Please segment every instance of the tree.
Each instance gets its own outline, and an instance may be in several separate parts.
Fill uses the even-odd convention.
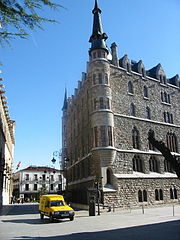
[[[10,40],[17,37],[23,38],[27,38],[29,34],[28,35],[28,30],[33,30],[36,28],[41,28],[42,30],[42,24],[45,22],[57,22],[53,19],[50,19],[41,15],[41,13],[46,7],[51,9],[56,10],[63,7],[63,6],[50,0],[0,0],[0,45],[4,45],[4,43],[10,43]]]
[[[47,194],[48,191],[47,190],[46,186],[43,184],[41,188],[38,190],[39,196],[39,197],[43,195]]]

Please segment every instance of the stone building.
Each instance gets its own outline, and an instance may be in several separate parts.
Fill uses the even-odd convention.
[[[15,140],[14,136],[15,128],[15,121],[11,120],[9,114],[7,102],[7,97],[3,94],[5,93],[4,86],[3,84],[0,84],[0,206],[3,205],[9,204],[11,198],[12,192],[12,171],[14,155],[14,150]],[[2,78],[0,78],[0,81],[2,81]]]
[[[180,79],[178,75],[168,78],[160,63],[147,71],[142,61],[131,61],[126,54],[119,59],[116,43],[112,43],[110,52],[106,44],[106,39],[109,37],[103,31],[101,20],[101,11],[96,0],[95,5],[92,12],[94,17],[92,34],[89,41],[91,45],[89,52],[89,60],[87,68],[87,72],[82,74],[82,80],[78,82],[78,86],[73,95],[69,97],[65,94],[64,104],[62,109],[63,113],[62,122],[62,158],[67,171],[67,181],[68,189],[71,193],[72,201],[77,203],[88,204],[89,197],[97,186],[101,193],[101,202],[106,205],[113,204],[116,206],[137,206],[143,203],[149,205],[157,205],[177,201],[180,196],[180,181],[160,152],[155,149],[148,141],[148,133],[150,130],[154,131],[154,135],[158,140],[162,140],[170,148],[171,152],[179,158],[180,141],[180,113],[179,109],[180,97],[179,93],[180,89]]]
[[[26,168],[18,171],[13,174],[13,196],[15,196],[15,198],[22,198],[25,200],[39,199],[39,195],[41,191],[43,191],[47,193],[62,193],[63,190],[64,192],[65,186],[65,180],[63,176],[62,171],[57,169],[44,166],[30,166]]]

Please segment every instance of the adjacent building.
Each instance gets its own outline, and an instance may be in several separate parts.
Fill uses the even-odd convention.
[[[25,200],[26,201],[38,200],[41,193],[49,193],[53,194],[57,193],[61,193],[64,191],[65,187],[65,180],[63,176],[62,171],[57,169],[43,166],[30,166],[26,168],[21,170],[20,170],[13,174],[13,195],[17,200],[17,198],[21,198]]]
[[[15,129],[15,121],[12,120],[11,121],[7,103],[7,97],[4,95],[5,91],[4,89],[3,91],[4,85],[0,83],[0,206],[3,205],[9,204],[12,194],[12,171],[14,155],[15,137],[14,139]],[[2,81],[2,78],[0,78],[0,81]]]
[[[78,86],[75,90],[74,95],[68,98],[65,92],[62,121],[62,160],[67,172],[67,179],[68,189],[71,193],[71,200],[77,203],[88,204],[90,197],[94,194],[96,186],[100,192],[101,202],[106,205],[116,204],[114,206],[137,206],[143,203],[150,205],[165,204],[173,201],[177,201],[180,196],[180,181],[160,152],[155,149],[148,141],[148,131],[153,131],[156,138],[165,142],[173,154],[179,159],[180,139],[180,79],[178,75],[171,77],[167,77],[163,68],[160,63],[151,69],[146,70],[142,60],[136,61],[130,60],[126,54],[122,57],[118,58],[118,51],[115,42],[111,46],[111,50],[106,46],[107,34],[103,32],[101,20],[101,11],[96,0],[93,12],[93,25],[92,34],[89,41],[91,45],[89,52],[89,60],[87,68],[87,72],[82,74],[82,80],[78,82]]]

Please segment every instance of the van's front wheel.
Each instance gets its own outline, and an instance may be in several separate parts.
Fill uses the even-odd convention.
[[[70,216],[70,221],[73,221],[74,220],[74,216],[72,216],[71,218]]]

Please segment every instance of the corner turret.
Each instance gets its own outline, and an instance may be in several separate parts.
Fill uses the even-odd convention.
[[[108,52],[109,52],[105,41],[106,41],[108,37],[105,32],[104,34],[103,31],[100,15],[101,14],[101,10],[99,9],[97,0],[95,0],[95,4],[94,8],[92,12],[94,14],[93,27],[92,34],[89,40],[89,41],[91,44],[91,49],[90,47],[89,54],[91,59],[98,58],[107,58]]]

